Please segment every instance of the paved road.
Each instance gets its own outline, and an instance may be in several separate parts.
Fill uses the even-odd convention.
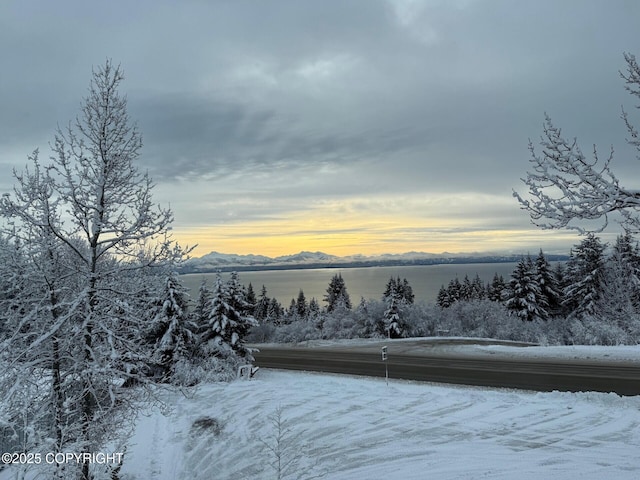
[[[514,388],[543,391],[590,391],[615,392],[621,395],[640,395],[640,366],[630,362],[612,362],[600,363],[586,360],[565,362],[557,360],[537,359],[498,359],[482,357],[446,355],[426,352],[419,354],[390,352],[387,360],[390,378],[472,385]],[[384,377],[385,367],[378,347],[360,348],[333,347],[329,348],[289,348],[256,346],[261,350],[254,354],[258,367],[325,372]]]

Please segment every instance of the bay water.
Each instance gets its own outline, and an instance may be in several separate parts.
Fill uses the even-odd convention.
[[[491,281],[495,273],[502,275],[507,283],[517,263],[471,263],[467,264],[451,264],[416,266],[396,266],[349,268],[332,268],[254,271],[238,272],[240,282],[246,286],[251,283],[258,297],[264,284],[268,296],[277,299],[285,308],[289,306],[292,298],[296,299],[301,288],[308,302],[314,296],[322,308],[325,304],[323,299],[332,276],[340,273],[344,279],[353,307],[357,306],[361,297],[368,299],[381,299],[387,283],[391,277],[406,278],[413,290],[416,302],[423,301],[434,304],[439,290],[442,285],[446,287],[450,280],[457,278],[462,282],[466,274],[471,281],[477,275],[486,283]],[[211,290],[215,283],[215,273],[182,274],[181,279],[185,287],[189,289],[193,301],[197,298],[199,288],[203,278],[207,280],[208,285]],[[229,277],[230,273],[221,273],[225,282]]]

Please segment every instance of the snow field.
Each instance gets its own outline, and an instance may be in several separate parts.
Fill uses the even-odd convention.
[[[383,380],[345,376],[279,371],[262,369],[254,380],[204,385],[186,396],[177,393],[167,394],[166,401],[173,407],[168,417],[155,410],[139,418],[134,435],[129,443],[122,473],[127,480],[214,479],[279,479],[275,469],[270,466],[276,458],[274,450],[280,452],[281,478],[295,480],[322,478],[334,480],[391,479],[536,479],[555,478],[587,480],[608,478],[623,479],[640,479],[640,398],[598,393],[543,393],[455,386],[390,380],[388,388]],[[276,411],[280,411],[280,429],[277,423]],[[194,428],[194,422],[204,424],[203,428]]]

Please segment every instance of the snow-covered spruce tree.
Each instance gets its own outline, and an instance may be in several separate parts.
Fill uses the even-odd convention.
[[[208,286],[206,277],[203,277],[198,292],[198,296],[195,304],[191,312],[191,321],[195,327],[195,333],[198,335],[204,331],[208,322],[209,312],[208,306],[211,299],[212,293]]]
[[[450,297],[448,289],[443,286],[442,284],[437,295],[436,304],[441,308],[446,308],[450,307],[453,302]]]
[[[397,338],[404,337],[408,335],[406,322],[402,315],[407,306],[413,304],[413,294],[411,288],[406,280],[402,282],[399,277],[395,280],[392,276],[387,284],[383,297],[383,301],[387,304],[387,308],[384,313],[384,323],[385,333],[391,338]],[[406,294],[410,291],[410,295]]]
[[[472,291],[471,281],[469,280],[468,275],[466,275],[461,283],[459,298],[459,300],[468,301],[471,299]]]
[[[484,284],[480,278],[477,273],[471,283],[470,296],[470,300],[483,300],[486,296],[486,289]]]
[[[348,310],[352,307],[349,295],[347,291],[345,282],[340,273],[333,276],[326,291],[327,293],[324,298],[324,299],[327,304],[326,311],[331,312],[337,308],[342,307]]]
[[[546,318],[546,313],[538,303],[540,296],[540,288],[536,280],[535,268],[531,257],[527,256],[519,261],[511,277],[507,291],[507,296],[505,301],[505,305],[514,315],[523,320],[530,321]]]
[[[307,303],[306,298],[302,289],[300,289],[297,299],[295,303],[295,307],[298,318],[302,319],[306,319],[309,314],[309,306]]]
[[[639,329],[640,299],[640,259],[637,247],[633,242],[631,235],[618,236],[610,254],[606,260],[600,285],[602,293],[597,304],[597,313],[602,321],[615,325],[628,332],[638,340]]]
[[[37,151],[30,160],[35,166],[32,174],[16,175],[15,194],[3,196],[0,202],[1,215],[24,233],[34,233],[28,244],[40,244],[39,262],[47,262],[46,243],[55,238],[55,257],[47,265],[46,269],[61,268],[61,283],[51,290],[62,308],[47,320],[38,317],[38,335],[28,332],[31,349],[25,352],[9,346],[8,351],[14,353],[12,364],[5,372],[16,372],[17,384],[39,384],[43,370],[28,364],[40,348],[54,350],[57,336],[60,359],[59,374],[64,410],[62,419],[54,418],[64,429],[61,448],[82,453],[98,452],[107,440],[112,441],[135,412],[135,395],[142,390],[122,388],[122,381],[135,376],[143,383],[147,380],[141,374],[145,361],[140,337],[142,313],[135,298],[145,287],[133,288],[131,280],[123,287],[121,279],[147,274],[155,268],[181,258],[184,253],[169,239],[168,228],[173,218],[170,210],[156,209],[152,203],[152,181],[133,166],[142,146],[141,136],[129,119],[126,99],[117,92],[124,75],[120,69],[108,61],[94,71],[88,94],[82,104],[80,117],[65,129],[58,129],[52,148],[51,164],[42,170],[38,168]],[[78,477],[87,480],[91,477],[89,463],[79,466]],[[25,342],[24,332],[18,330],[13,337],[19,346]],[[33,315],[33,310],[26,305],[25,316]],[[73,476],[73,472],[65,472],[66,479]],[[54,362],[54,354],[47,357]]]
[[[499,302],[503,301],[503,293],[507,286],[505,281],[502,275],[500,275],[496,272],[491,282],[487,288],[487,297],[490,301]]]
[[[596,312],[596,307],[602,292],[602,277],[604,269],[604,247],[599,238],[592,234],[588,234],[580,243],[573,248],[565,271],[565,283],[563,304],[576,316],[591,315]]]
[[[269,304],[271,300],[268,296],[266,287],[262,284],[262,289],[257,301],[254,311],[254,317],[259,323],[264,323],[268,316]]]
[[[195,332],[197,327],[191,320],[188,313],[188,293],[179,280],[177,273],[170,272],[164,282],[164,286],[161,293],[156,300],[152,302],[146,339],[152,347],[152,351],[150,365],[154,371],[154,375],[162,382],[173,382],[176,367],[180,361],[185,361],[191,358],[196,346]]]
[[[549,116],[545,116],[542,139],[540,143],[542,147],[542,156],[536,153],[533,143],[529,142],[532,169],[523,181],[529,190],[529,199],[525,198],[514,191],[513,195],[517,198],[523,209],[528,211],[533,223],[544,228],[564,228],[575,229],[582,233],[603,231],[608,225],[609,215],[615,212],[621,215],[626,231],[636,232],[640,231],[640,190],[623,187],[611,167],[614,154],[612,146],[606,159],[602,162],[594,145],[593,152],[593,160],[589,160],[582,152],[575,139],[566,139],[559,128],[554,126]],[[640,100],[640,68],[634,55],[625,52],[626,71],[619,74],[625,83],[625,89],[635,98]],[[622,118],[628,134],[627,143],[635,149],[640,160],[640,136],[637,128],[632,125],[629,114],[622,108]],[[589,221],[602,219],[600,226],[594,229],[585,228],[583,221]]]
[[[462,285],[457,277],[450,281],[448,285],[447,290],[449,295],[450,303],[452,304],[463,299],[462,296]]]
[[[267,313],[267,317],[265,321],[272,323],[275,325],[279,325],[282,323],[282,319],[284,314],[283,308],[276,298],[271,298],[268,306]]]
[[[201,335],[201,341],[205,355],[226,356],[232,354],[252,361],[251,350],[244,345],[244,338],[247,334],[251,326],[258,325],[253,317],[243,314],[242,310],[246,305],[243,299],[237,276],[231,278],[226,285],[223,281],[218,273],[209,306],[209,316],[207,328]]]
[[[247,313],[255,318],[255,309],[257,304],[257,300],[254,289],[252,283],[249,284],[246,290],[245,297],[245,301],[247,304]]]
[[[534,266],[535,270],[535,278],[540,290],[540,295],[537,302],[541,310],[547,313],[544,319],[551,315],[557,315],[560,310],[560,298],[559,287],[557,283],[556,277],[549,263],[541,250],[540,250]]]
[[[320,312],[320,307],[317,300],[313,296],[309,302],[308,309],[308,317],[312,320],[314,320],[319,316]]]

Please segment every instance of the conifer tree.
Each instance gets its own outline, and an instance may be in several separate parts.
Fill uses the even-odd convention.
[[[324,298],[325,302],[327,302],[327,312],[331,312],[340,307],[344,308],[348,310],[352,307],[349,295],[346,288],[346,285],[340,273],[333,276],[327,289],[327,293]]]
[[[462,299],[462,285],[457,277],[450,281],[448,285],[447,290],[449,297],[450,303],[452,304]]]
[[[268,307],[266,320],[273,323],[277,325],[281,324],[282,319],[283,315],[283,309],[281,305],[276,298],[271,298]]]
[[[257,325],[253,318],[240,312],[244,305],[242,292],[238,288],[237,276],[233,278],[225,285],[218,273],[210,304],[210,311],[207,328],[202,337],[202,341],[205,345],[205,349],[209,352],[216,352],[224,356],[226,347],[230,348],[238,357],[251,358],[251,351],[245,345],[243,340],[251,326]]]
[[[395,278],[391,277],[386,286],[383,299],[388,306],[384,313],[384,320],[385,330],[390,338],[399,338],[407,335],[405,322],[402,316],[406,306],[413,303],[413,294],[411,288],[406,280],[401,281],[399,277]]]
[[[437,295],[437,305],[441,308],[446,308],[450,307],[452,303],[448,289],[447,289],[442,285]]]
[[[507,292],[508,294],[505,305],[515,315],[522,320],[531,321],[541,318],[542,315],[539,306],[537,302],[540,297],[540,288],[536,281],[535,276],[534,263],[529,255],[519,261],[512,275]]]
[[[503,293],[506,287],[506,283],[502,275],[500,275],[496,272],[492,280],[487,289],[487,298],[492,301],[497,302],[501,302],[503,299]]]
[[[564,290],[565,299],[563,303],[570,311],[579,316],[594,314],[601,295],[601,286],[604,264],[604,246],[598,237],[589,233],[572,251],[566,269],[566,286]]]
[[[628,330],[633,318],[640,312],[640,282],[639,278],[640,268],[640,258],[637,246],[633,244],[633,239],[629,233],[622,236],[618,236],[610,254],[606,261],[601,281],[601,295],[596,308],[602,319],[616,325],[624,330]]]
[[[484,284],[477,273],[471,283],[470,293],[470,299],[475,300],[483,300],[486,296],[486,290]]]
[[[320,307],[318,301],[314,298],[316,297],[312,297],[312,298],[309,302],[309,307],[308,309],[310,318],[314,319],[318,317],[320,313]]]
[[[254,310],[254,316],[258,322],[263,322],[267,319],[269,310],[269,306],[271,299],[268,297],[267,292],[265,285],[262,285],[261,293],[260,294]]]
[[[208,306],[211,299],[212,293],[208,286],[206,278],[203,276],[198,292],[198,297],[191,314],[191,320],[194,325],[196,335],[198,335],[202,333],[206,327],[208,321],[209,313]]]
[[[459,296],[459,300],[467,301],[471,299],[472,291],[471,281],[469,280],[468,275],[465,275],[465,276],[462,283],[461,284]]]
[[[300,289],[296,302],[295,307],[298,318],[303,319],[308,318],[308,311],[309,307],[306,300],[304,293],[302,289]]]
[[[246,290],[245,296],[245,300],[247,304],[247,313],[255,318],[255,309],[257,304],[257,300],[254,289],[251,282],[250,282]]]
[[[534,266],[535,270],[535,281],[537,282],[540,292],[537,302],[541,316],[545,321],[551,315],[558,314],[560,307],[560,301],[559,288],[554,274],[549,263],[541,250],[540,250]]]
[[[175,272],[170,272],[165,281],[161,294],[154,303],[152,308],[147,340],[153,345],[152,362],[160,368],[160,380],[164,382],[170,382],[175,371],[175,367],[180,360],[191,356],[195,348],[195,324],[190,321],[188,313],[188,295]]]

